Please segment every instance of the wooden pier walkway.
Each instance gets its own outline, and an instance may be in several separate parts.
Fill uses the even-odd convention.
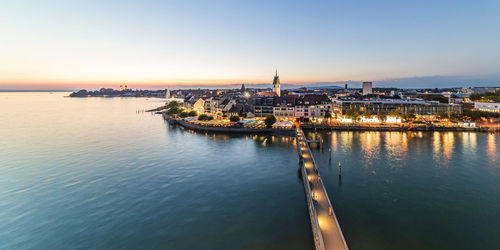
[[[296,132],[297,146],[299,155],[301,172],[304,185],[313,234],[316,250],[324,249],[348,249],[339,224],[328,196],[310,149],[306,138],[301,128],[297,128]]]

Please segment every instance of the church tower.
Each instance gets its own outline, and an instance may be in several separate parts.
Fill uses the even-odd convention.
[[[280,96],[281,95],[280,82],[279,76],[277,74],[277,69],[273,80],[272,87],[272,91],[278,95],[276,96]]]

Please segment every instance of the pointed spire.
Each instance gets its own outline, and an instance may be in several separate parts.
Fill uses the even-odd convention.
[[[279,76],[277,74],[277,70],[276,68],[275,76]]]

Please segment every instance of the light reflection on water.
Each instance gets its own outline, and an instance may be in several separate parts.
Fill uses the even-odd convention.
[[[500,232],[500,181],[499,144],[500,134],[494,134],[463,132],[373,132],[333,131],[318,133],[324,138],[325,144],[333,149],[332,159],[330,162],[328,154],[313,148],[313,153],[346,239],[351,249],[475,249],[479,245],[484,249],[500,249],[500,242],[496,239]],[[337,161],[342,161],[342,178],[338,177]],[[305,133],[310,137],[314,137],[314,132]]]
[[[492,165],[496,164],[496,167],[500,167],[499,156],[499,151],[496,144],[497,144],[496,139],[497,141],[497,137],[495,134],[491,133],[492,134],[488,134],[488,138],[487,147],[488,158]]]

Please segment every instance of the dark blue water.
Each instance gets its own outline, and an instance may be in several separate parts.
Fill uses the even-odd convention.
[[[160,116],[138,111],[159,106],[163,102],[157,99],[113,98],[64,98],[65,93],[0,93],[0,249],[71,249],[76,248],[139,249],[312,249],[313,245],[303,187],[297,173],[297,157],[293,140],[278,137],[199,134],[168,126]],[[499,134],[472,133],[324,132],[325,150],[312,149],[347,242],[351,249],[500,249],[500,142]],[[342,179],[338,179],[338,161],[342,161]],[[328,147],[333,149],[332,164],[328,159]]]
[[[319,132],[325,141],[323,152],[317,148],[313,152],[343,231],[345,238],[351,249],[500,249],[500,157],[500,134],[444,132],[346,132]],[[341,161],[342,175],[339,180],[338,162]],[[330,164],[328,149],[332,148],[333,156]],[[315,137],[314,132],[308,132],[309,137]]]

